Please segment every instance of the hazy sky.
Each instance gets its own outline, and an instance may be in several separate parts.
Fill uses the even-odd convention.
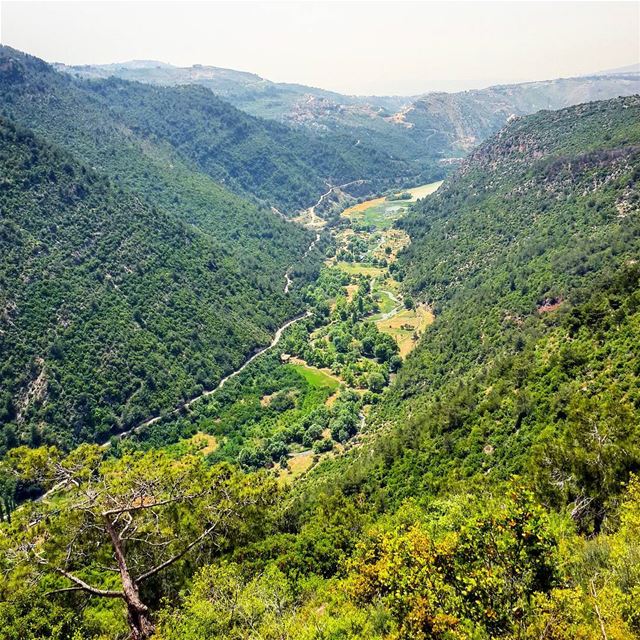
[[[372,94],[413,94],[431,90],[456,90],[503,83],[577,75],[627,65],[640,61],[640,2],[627,2],[161,2],[14,2],[1,0],[1,42],[51,61],[73,64],[119,62],[132,59],[153,59],[184,66],[199,63],[255,72],[271,80],[297,82],[347,93]]]

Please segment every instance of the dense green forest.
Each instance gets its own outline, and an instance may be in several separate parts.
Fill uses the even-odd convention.
[[[299,128],[326,134],[339,133],[361,143],[387,150],[396,158],[406,159],[426,171],[434,168],[441,159],[459,156],[500,129],[512,114],[527,115],[542,109],[559,109],[585,102],[635,94],[640,91],[640,75],[635,71],[494,86],[481,89],[452,93],[434,92],[413,96],[360,96],[344,95],[305,85],[272,82],[255,74],[201,65],[179,67],[155,61],[133,61],[115,64],[68,66],[57,64],[56,68],[76,76],[95,79],[113,77],[163,86],[198,85],[206,87],[241,110],[257,116],[277,120]]]
[[[397,180],[415,182],[422,171],[429,175],[422,167],[393,157],[380,145],[355,144],[351,138],[336,134],[317,137],[305,131],[291,129],[279,123],[250,116],[219,99],[204,87],[159,88],[144,84],[110,79],[85,83],[90,90],[99,95],[117,119],[145,138],[169,144],[206,174],[237,192],[252,194],[286,212],[310,205],[326,188],[326,184],[346,184],[366,177],[365,187],[360,187],[360,192],[372,192]],[[434,175],[439,170],[432,168]]]
[[[319,137],[310,132],[294,130],[284,125],[250,116],[216,97],[212,92],[200,86],[165,88],[113,79],[94,81],[80,80],[58,72],[42,61],[3,46],[0,50],[0,96],[4,113],[63,147],[70,149],[91,166],[117,176],[120,181],[152,198],[154,203],[181,208],[189,221],[207,216],[206,205],[200,202],[212,189],[205,178],[212,178],[232,191],[278,208],[288,214],[313,204],[326,189],[327,182],[338,185],[366,179],[366,183],[352,186],[355,194],[370,193],[395,182],[415,181],[425,170],[405,160],[396,160],[380,146],[356,145],[352,139],[335,135]],[[227,203],[219,201],[213,209],[221,209]],[[219,186],[211,197],[221,198]]]
[[[141,201],[137,195],[120,191],[109,180],[5,120],[0,128],[0,149],[3,171],[0,193],[2,264],[2,393],[3,449],[21,442],[51,442],[68,447],[81,441],[107,438],[109,434],[140,422],[215,384],[226,373],[238,366],[256,345],[266,344],[278,325],[299,310],[299,300],[284,294],[284,273],[291,261],[301,259],[308,233],[276,218],[260,244],[245,246],[253,255],[240,257],[213,236]]]
[[[310,313],[285,333],[282,348],[256,361],[192,414],[160,421],[143,433],[103,446],[84,444],[69,452],[35,438],[22,447],[15,436],[0,465],[0,638],[81,638],[391,640],[442,639],[632,640],[640,635],[640,397],[639,390],[640,272],[639,261],[640,97],[629,97],[516,119],[472,154],[436,194],[418,203],[396,225],[412,237],[392,267],[408,306],[427,301],[437,316],[403,363],[394,344],[369,321],[380,305],[367,281],[330,267],[291,300],[270,290],[283,318],[305,303]],[[68,340],[49,344],[50,366],[70,377],[84,366],[85,341],[131,316],[131,361],[136,362],[137,347],[167,359],[156,368],[172,367],[178,358],[152,330],[169,322],[185,355],[181,371],[189,371],[206,308],[215,307],[219,270],[203,259],[222,248],[204,229],[185,226],[183,214],[167,214],[7,122],[3,126],[2,212],[30,211],[7,221],[4,282],[31,307],[24,320],[5,304],[6,327],[43,317]],[[273,307],[239,291],[253,327],[274,328]],[[305,446],[321,461],[291,485],[281,473]],[[92,236],[91,245],[67,254],[88,216],[98,233],[115,218],[119,231]],[[15,355],[28,359],[49,334],[33,327]],[[260,337],[211,322],[211,337],[260,342]],[[337,388],[330,375],[290,359],[291,354],[348,379],[355,389]],[[55,302],[61,310],[77,305],[77,323],[46,311]],[[64,268],[69,288],[58,290],[51,283]],[[159,290],[175,296],[176,304],[156,304]],[[193,289],[209,297],[207,305],[190,304]],[[364,250],[353,239],[346,245],[352,258]],[[111,352],[93,355],[108,364]],[[99,376],[89,388],[105,389]]]
[[[411,233],[413,241],[400,260],[405,285],[417,296],[427,298],[436,311],[436,321],[400,375],[388,402],[389,412],[401,411],[404,435],[413,443],[423,442],[427,450],[409,459],[421,485],[439,486],[480,473],[503,477],[524,471],[528,463],[539,471],[546,466],[553,478],[566,477],[561,493],[570,499],[585,497],[585,529],[600,525],[611,493],[640,463],[639,407],[637,357],[638,256],[640,248],[638,181],[640,174],[640,102],[634,97],[539,114],[513,123],[472,155],[453,181],[399,223]],[[611,478],[589,478],[589,462],[572,459],[593,438],[611,448]],[[396,463],[404,485],[407,471],[405,455],[400,452]],[[599,421],[604,434],[588,436],[589,422]],[[434,464],[433,452],[448,452]],[[590,482],[607,484],[597,490]],[[580,473],[573,465],[586,465]]]
[[[76,82],[39,60],[4,47],[0,55],[0,89],[4,115],[35,131],[39,138],[72,154],[62,161],[21,133],[2,139],[7,166],[3,194],[3,269],[4,273],[2,398],[3,448],[23,442],[54,442],[65,447],[89,439],[103,439],[165,410],[215,384],[224,373],[236,368],[257,346],[264,345],[278,325],[301,310],[298,289],[284,296],[285,271],[299,282],[314,275],[321,252],[306,253],[314,235],[289,223],[258,202],[269,192],[303,205],[327,188],[316,172],[297,160],[307,142],[321,161],[332,162],[332,147],[243,114],[204,91],[154,90],[138,84]],[[257,181],[249,185],[238,182],[240,169],[258,163],[274,181],[268,188],[253,168]],[[215,180],[227,182],[250,199],[238,197]],[[256,152],[255,163],[247,154]]]

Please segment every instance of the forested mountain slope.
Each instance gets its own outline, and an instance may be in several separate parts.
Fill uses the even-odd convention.
[[[482,89],[450,93],[430,92],[420,96],[349,96],[296,84],[275,83],[254,74],[201,65],[183,68],[152,61],[134,61],[122,64],[73,66],[55,65],[58,69],[85,78],[102,78],[115,77],[166,86],[201,84],[246,112],[321,132],[343,132],[351,137],[391,151],[395,157],[430,162],[451,156],[459,156],[500,129],[511,115],[527,115],[542,109],[559,109],[584,102],[629,95],[640,92],[640,76],[636,70],[629,68],[626,73],[605,73],[591,76],[495,86]]]
[[[3,169],[0,196],[1,221],[2,403],[3,440],[10,444],[21,441],[53,441],[65,445],[100,438],[168,408],[217,382],[223,375],[239,365],[256,346],[268,342],[279,323],[299,310],[297,298],[284,295],[284,271],[306,251],[307,233],[278,219],[268,231],[268,247],[246,244],[252,254],[241,257],[214,236],[181,222],[177,217],[145,203],[137,194],[124,192],[111,181],[8,122],[2,121],[0,148]]]
[[[183,68],[152,61],[133,61],[121,64],[69,66],[54,64],[56,69],[77,77],[93,79],[104,79],[112,77],[163,86],[197,85],[205,87],[243,111],[252,115],[277,121],[326,136],[338,133],[344,135],[354,144],[366,144],[377,149],[383,149],[397,158],[410,160],[427,169],[439,157],[437,148],[426,147],[406,133],[405,129],[386,119],[406,104],[409,98],[399,96],[379,97],[347,96],[318,88],[295,84],[272,82],[254,74],[203,65]]]
[[[203,454],[192,439],[162,450],[141,450],[128,440],[108,448],[84,445],[66,456],[53,448],[14,448],[0,464],[0,617],[0,638],[127,637],[189,640],[261,637],[270,640],[452,640],[570,640],[635,640],[640,632],[640,452],[639,410],[640,273],[639,262],[640,97],[629,97],[516,119],[474,153],[435,196],[418,203],[402,225],[413,237],[395,272],[409,293],[432,304],[437,317],[399,371],[395,381],[363,419],[368,428],[349,449],[319,465],[291,488],[279,482],[266,470],[244,474]],[[29,165],[55,168],[47,180],[27,171],[16,194],[37,192],[43,181],[54,200],[70,196],[80,212],[95,178],[87,171],[82,190],[68,189],[70,170],[9,127],[6,144],[16,159],[11,173],[22,177]],[[304,389],[299,386],[289,395],[274,392],[237,405],[238,425],[258,407],[292,407]],[[16,507],[16,501],[55,487],[54,493]],[[31,263],[47,255],[41,245],[26,256]],[[253,375],[264,378],[272,362]]]
[[[475,152],[435,196],[421,203],[400,223],[413,237],[400,262],[406,288],[433,306],[437,319],[406,363],[373,422],[386,425],[376,463],[352,466],[353,481],[369,483],[394,501],[411,494],[440,491],[473,478],[500,479],[513,473],[537,476],[541,491],[576,506],[576,516],[585,530],[599,529],[630,471],[640,469],[640,403],[637,361],[640,234],[638,183],[640,176],[640,98],[632,97],[577,106],[558,112],[544,112],[514,121]]]
[[[109,79],[88,85],[108,106],[117,119],[145,138],[169,144],[206,174],[237,192],[253,194],[266,203],[273,204],[285,211],[291,211],[314,203],[318,196],[326,191],[327,182],[334,186],[365,179],[359,192],[370,192],[403,179],[421,180],[422,167],[400,159],[395,159],[383,146],[375,146],[336,134],[319,137],[305,130],[296,130],[270,120],[264,120],[248,115],[216,97],[208,90],[199,86],[160,88],[144,84]]]
[[[341,184],[363,179],[367,181],[359,189],[371,191],[404,178],[417,180],[424,168],[402,160],[396,160],[384,150],[338,135],[319,138],[308,132],[292,130],[284,125],[250,116],[218,98],[202,87],[155,88],[148,85],[115,80],[83,81],[54,71],[52,67],[37,59],[6,47],[0,50],[0,93],[5,113],[58,143],[70,147],[92,166],[112,172],[138,188],[144,187],[152,176],[152,196],[168,200],[185,191],[194,171],[223,184],[236,192],[289,212],[312,205],[326,189],[326,182]]]

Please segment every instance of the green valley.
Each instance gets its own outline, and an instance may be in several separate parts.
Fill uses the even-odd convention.
[[[346,263],[328,259],[315,283],[309,286],[304,298],[310,309],[307,315],[287,324],[280,340],[280,332],[268,352],[253,358],[215,388],[185,403],[177,410],[141,424],[127,434],[127,440],[111,443],[120,450],[157,448],[197,433],[207,433],[216,438],[217,448],[208,456],[211,461],[239,462],[245,469],[270,468],[284,480],[293,473],[298,478],[301,456],[306,471],[323,459],[334,457],[354,445],[370,411],[406,357],[433,319],[428,307],[403,300],[399,285],[391,273],[399,248],[409,242],[405,233],[388,228],[398,217],[393,211],[386,222],[388,241],[381,241],[379,228],[374,225],[367,231],[346,209],[341,217],[343,228],[330,229],[336,253],[345,252],[344,239],[357,237],[364,250],[357,263],[349,253]],[[417,189],[419,194],[432,194],[440,183]],[[364,209],[376,206],[376,199],[357,205]],[[396,248],[388,254],[383,250],[388,245]],[[318,222],[309,222],[313,229]]]
[[[342,106],[317,117],[318,127],[288,121],[310,88],[267,82],[255,75],[207,67],[186,69],[153,63],[65,68],[2,46],[0,69],[0,640],[636,640],[640,633],[640,95],[630,95],[516,116],[547,106],[564,106],[601,91],[632,92],[634,78],[609,75],[412,98],[380,98],[376,112],[362,99],[313,89],[306,110],[333,101]],[[459,159],[443,164],[445,150]]]

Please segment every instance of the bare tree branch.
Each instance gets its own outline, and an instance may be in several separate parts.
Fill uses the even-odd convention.
[[[130,512],[142,510],[177,502],[187,501],[204,495],[208,492],[205,491],[185,496],[178,496],[162,500],[158,500],[147,504],[144,503],[144,496],[140,497],[141,501],[140,504],[128,504],[121,507],[117,507],[103,511],[102,515],[106,517],[126,512]]]
[[[146,572],[135,579],[137,584],[161,571],[183,557],[193,548],[201,542],[217,528],[221,520],[221,515],[212,526],[208,528],[199,536],[188,545],[184,549],[167,560]]]
[[[53,567],[56,571],[73,582],[78,585],[78,587],[94,595],[112,598],[123,598],[124,596],[123,591],[98,589],[90,585],[74,575],[66,571],[59,567]]]
[[[76,576],[59,567],[53,565],[40,555],[34,554],[37,560],[40,564],[44,564],[51,567],[57,572],[78,586],[73,589],[80,590],[80,589],[97,596],[115,598],[123,598],[124,596],[123,591],[108,590],[100,589],[92,586]]]

